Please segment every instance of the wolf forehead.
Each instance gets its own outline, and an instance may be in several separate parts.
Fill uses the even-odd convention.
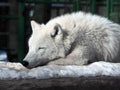
[[[39,37],[50,36],[52,33],[52,35],[55,34],[54,30],[57,30],[58,32],[58,28],[61,28],[62,29],[60,24],[56,23],[48,24],[44,25],[46,24],[40,24],[32,20],[31,22],[32,28],[32,36],[37,37],[35,38]],[[34,26],[34,24],[35,24],[35,25]]]
[[[32,30],[32,34],[30,38],[29,39],[28,43],[29,45],[33,45],[33,43],[38,44],[36,43],[40,44],[40,43],[44,44],[46,41],[49,42],[51,38],[55,37],[55,35],[61,33],[57,31],[59,30],[57,29],[62,29],[60,25],[57,23],[53,23],[53,25],[49,24],[49,25],[40,24],[34,21],[31,21]]]

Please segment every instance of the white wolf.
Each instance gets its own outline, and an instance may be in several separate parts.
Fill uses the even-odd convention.
[[[42,24],[39,24],[34,21],[31,21],[32,31],[33,31],[32,35],[29,40],[29,51],[23,61],[23,65],[29,68],[31,68],[35,67],[39,65],[49,64],[66,65],[82,65],[91,63],[97,61],[110,61],[114,62],[118,56],[120,44],[120,26],[117,24],[103,17],[95,15],[90,14],[92,13],[77,12],[77,13],[68,14],[60,16],[50,20],[46,25]]]

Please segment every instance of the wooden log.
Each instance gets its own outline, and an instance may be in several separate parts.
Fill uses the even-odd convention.
[[[68,77],[64,78],[59,78],[43,79],[23,79],[15,80],[17,79],[7,80],[0,80],[0,90],[120,90],[120,77],[114,77],[102,76],[98,76],[96,77],[87,77],[71,78]]]

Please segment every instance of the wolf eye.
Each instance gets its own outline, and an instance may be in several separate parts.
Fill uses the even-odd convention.
[[[39,47],[38,50],[45,49],[45,47]]]
[[[39,46],[38,50],[42,49],[40,48]]]
[[[42,49],[44,48],[39,47],[38,50]]]

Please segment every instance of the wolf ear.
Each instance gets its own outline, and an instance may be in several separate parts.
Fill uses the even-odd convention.
[[[57,23],[54,27],[54,29],[51,34],[51,37],[54,37],[61,34],[61,36],[63,32],[62,31],[62,27],[58,24]]]
[[[33,32],[40,29],[43,24],[41,25],[35,21],[33,20],[31,20],[31,24],[32,30]]]

